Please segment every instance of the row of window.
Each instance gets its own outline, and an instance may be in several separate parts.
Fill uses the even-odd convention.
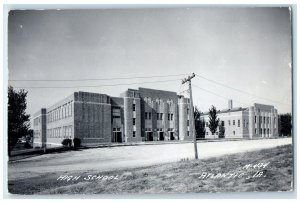
[[[270,134],[270,129],[269,128],[265,129],[267,128],[260,128],[259,130],[259,134]],[[255,130],[255,134],[258,134],[258,131],[256,127]]]
[[[113,128],[113,131],[121,131],[121,128]]]
[[[69,117],[73,116],[72,115],[73,104],[72,101],[69,102],[61,106],[56,108],[53,110],[49,112],[48,111],[47,118],[47,123],[48,123],[62,119]]]
[[[145,132],[146,131],[152,132],[152,128],[145,128]],[[163,129],[161,128],[160,128],[155,129],[159,132],[160,130],[162,133]],[[173,128],[168,128],[168,131],[173,131]]]
[[[270,117],[260,116],[259,117],[260,123],[270,123],[271,119]],[[257,123],[257,116],[255,116],[255,123]],[[276,118],[274,118],[274,124],[276,124]]]
[[[235,135],[235,131],[232,131],[232,134]],[[219,135],[219,132],[216,132],[216,135]],[[206,132],[206,135],[210,134],[208,133],[210,132]]]
[[[237,125],[239,128],[241,123],[240,120],[237,120]],[[225,122],[223,121],[221,121],[221,126],[225,127],[223,126],[225,126]],[[248,124],[244,119],[244,127],[247,127],[247,123]],[[232,125],[236,125],[236,124],[235,120],[232,120]],[[228,124],[230,127],[231,123],[231,120],[228,120]],[[207,123],[206,121],[205,126],[208,127],[209,123],[208,125],[208,121]]]
[[[160,98],[157,98],[155,101],[148,97],[146,97],[144,98],[144,102],[145,102],[149,104],[153,103],[151,102],[155,102],[159,104],[160,104],[164,101]],[[171,99],[169,99],[166,101],[170,106],[174,104],[174,101]]]
[[[150,121],[152,119],[152,115],[151,112],[145,112],[145,120],[149,119]]]
[[[50,138],[68,138],[72,136],[72,126],[70,125],[71,126],[67,126],[59,127],[51,129],[47,129],[47,137]]]

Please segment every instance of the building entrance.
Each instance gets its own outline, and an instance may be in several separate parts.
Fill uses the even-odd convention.
[[[153,141],[153,133],[151,132],[146,132],[147,141]]]
[[[174,133],[175,132],[169,132],[170,134],[170,140],[175,140]]]
[[[162,141],[164,140],[164,133],[163,132],[159,132],[159,140]]]
[[[111,141],[116,142],[122,142],[122,132],[118,131],[113,131],[113,140]]]

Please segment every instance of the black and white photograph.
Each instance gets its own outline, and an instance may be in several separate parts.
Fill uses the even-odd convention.
[[[293,103],[293,10],[291,6],[255,6],[178,5],[174,6],[116,7],[110,8],[12,9],[7,14],[7,104],[7,132],[6,138],[7,174],[7,193],[12,196],[24,194],[28,197],[51,196],[60,197],[65,196],[100,195],[161,195],[196,194],[200,197],[205,194],[230,193],[236,194],[246,192],[250,194],[260,192],[285,194],[294,191],[294,176]]]

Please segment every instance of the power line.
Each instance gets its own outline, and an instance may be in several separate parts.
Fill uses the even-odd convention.
[[[181,76],[186,75],[188,74],[178,74],[174,75],[166,75],[148,76],[144,76],[128,77],[110,78],[96,78],[78,79],[12,79],[8,81],[15,82],[22,81],[43,82],[60,82],[64,81],[65,82],[82,81],[87,81],[110,80],[119,80],[136,79],[154,78],[172,77],[177,76]]]
[[[182,79],[174,79],[172,80],[165,80],[155,81],[141,82],[131,83],[115,84],[107,84],[91,86],[56,86],[52,87],[48,86],[35,86],[23,87],[17,86],[13,88],[16,88],[35,89],[42,88],[40,89],[53,88],[57,89],[64,88],[77,88],[94,87],[98,87],[115,86],[131,85],[140,84],[156,83],[167,82],[175,81],[179,81]]]
[[[249,95],[255,97],[265,100],[273,102],[282,104],[287,105],[291,106],[289,105],[291,104],[288,104],[277,101],[262,97],[248,92],[238,89],[235,88],[219,82],[205,77],[201,75],[197,74],[195,75],[201,78],[216,84],[222,86],[236,91],[241,93]]]
[[[228,98],[221,95],[215,93],[209,90],[205,89],[193,84],[192,86],[202,90],[206,92],[210,93],[214,95],[222,98],[228,100],[232,98]],[[235,99],[236,102],[247,106],[251,106],[251,105],[241,102],[240,102],[236,100]]]

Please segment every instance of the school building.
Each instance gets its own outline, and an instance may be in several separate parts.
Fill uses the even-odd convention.
[[[219,126],[215,134],[212,134],[209,128],[209,112],[204,113],[201,117],[205,123],[205,129],[206,131],[205,138],[212,139],[221,137],[228,138],[242,138],[246,139],[259,138],[273,138],[278,136],[278,113],[274,106],[262,104],[254,103],[254,105],[247,108],[238,107],[233,109],[232,100],[228,100],[228,109],[217,111],[217,116],[220,120]],[[223,135],[219,134],[221,129],[223,129]]]
[[[80,139],[83,146],[98,145],[102,143],[127,142],[161,141],[170,140],[192,140],[190,113],[189,110],[189,99],[179,95],[174,92],[144,88],[129,89],[120,95],[120,97],[113,97],[105,94],[86,92],[76,92],[48,108],[43,108],[34,114],[33,124],[34,132],[34,146],[51,147],[60,145],[64,139],[72,139],[76,138]]]

